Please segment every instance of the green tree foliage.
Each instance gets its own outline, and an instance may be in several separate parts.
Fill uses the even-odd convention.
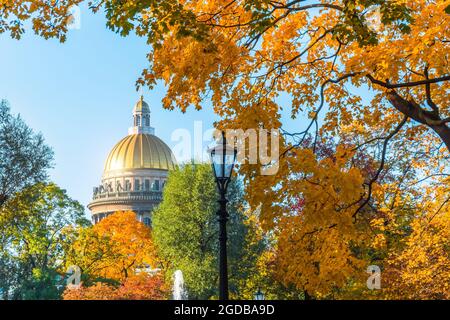
[[[23,121],[19,116],[13,116],[10,112],[10,107],[6,100],[0,101],[0,207],[4,204],[7,199],[27,186],[34,184],[47,178],[47,169],[51,167],[53,156],[53,152],[44,142],[43,135],[34,133]]]
[[[169,282],[174,271],[178,269],[182,270],[190,299],[209,299],[217,296],[218,278],[218,242],[217,203],[218,195],[211,168],[208,164],[193,165],[188,164],[171,172],[164,190],[164,199],[160,206],[155,210],[153,217],[153,232],[154,240],[161,258],[167,261],[166,269]],[[243,212],[243,200],[241,187],[239,182],[235,180],[230,184],[228,194],[229,198],[228,211],[230,216],[228,226],[228,235],[230,291],[233,296],[239,297],[242,289],[239,285],[242,279],[248,278],[255,269],[256,260],[264,248],[264,243],[254,238],[255,234],[253,225],[249,223]]]
[[[85,219],[82,205],[68,197],[65,191],[52,183],[39,183],[26,188],[7,201],[0,209],[0,253],[0,289],[5,299],[58,299],[64,284],[60,275],[65,273],[63,267],[64,255],[63,244],[66,236],[64,230],[69,226],[85,226],[90,223]]]

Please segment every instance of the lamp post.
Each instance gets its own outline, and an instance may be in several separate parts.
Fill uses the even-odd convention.
[[[259,287],[258,290],[254,295],[254,300],[264,300],[265,297],[263,293],[260,289]]]
[[[211,149],[211,157],[213,170],[220,197],[218,201],[220,206],[218,211],[219,233],[220,256],[219,257],[219,300],[228,300],[228,282],[227,259],[227,235],[226,226],[228,218],[228,214],[226,208],[227,201],[226,196],[227,189],[231,176],[233,167],[236,160],[237,150],[228,145],[227,144],[225,134],[222,130],[222,140],[215,147]]]

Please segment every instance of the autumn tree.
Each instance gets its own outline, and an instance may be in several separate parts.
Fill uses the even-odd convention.
[[[37,34],[47,39],[52,38],[56,38],[64,43],[68,29],[68,25],[71,21],[71,7],[82,2],[82,0],[69,0],[55,1],[33,0],[0,0],[0,33],[9,32],[12,38],[20,39],[25,31],[27,22],[31,22],[32,30]]]
[[[80,204],[68,197],[65,191],[51,183],[39,183],[26,188],[9,199],[0,209],[0,253],[0,279],[1,291],[4,299],[58,299],[64,284],[61,275],[65,273],[63,262],[65,254],[64,245],[65,228],[86,226],[89,222],[84,218],[84,210]],[[61,283],[57,282],[59,277]]]
[[[66,300],[152,300],[167,299],[169,288],[164,282],[164,272],[161,268],[152,239],[152,233],[149,227],[137,220],[134,212],[117,212],[103,219],[92,227],[72,230],[66,242],[67,252],[65,260],[66,266],[75,265],[79,267],[82,273],[80,287],[67,287],[62,297]]]
[[[47,179],[47,170],[51,167],[53,159],[53,152],[45,143],[42,135],[36,133],[24,123],[20,116],[11,115],[9,103],[5,100],[0,101],[0,207],[12,196],[26,187]]]
[[[163,275],[155,275],[141,274],[129,277],[121,284],[117,286],[101,282],[98,282],[93,285],[88,287],[82,286],[79,288],[68,289],[65,291],[63,296],[64,300],[162,300],[167,298],[169,290],[164,283]]]
[[[150,67],[144,71],[139,84],[153,86],[157,80],[163,80],[169,88],[163,102],[165,107],[185,109],[191,105],[200,109],[205,97],[212,102],[215,111],[224,118],[222,127],[245,129],[259,127],[284,129],[280,120],[282,109],[287,109],[293,118],[303,115],[311,119],[307,127],[294,133],[286,132],[282,156],[301,145],[300,141],[311,131],[338,138],[345,134],[357,137],[362,145],[385,150],[377,155],[383,164],[389,143],[398,133],[406,142],[402,148],[437,149],[429,154],[439,161],[444,153],[440,143],[449,144],[448,115],[448,62],[448,29],[445,25],[449,9],[445,1],[428,2],[424,1],[320,1],[312,4],[301,1],[280,2],[262,1],[213,1],[191,2],[177,1],[175,5],[156,10],[151,5],[104,1],[109,20],[108,24],[116,31],[126,34],[134,30],[138,35],[147,36],[154,48],[149,56]],[[168,10],[169,20],[157,21],[156,16]],[[290,102],[282,105],[279,98],[282,93],[290,96]],[[365,184],[365,197],[367,202],[371,195],[371,184]],[[420,165],[431,165],[426,157],[421,157]],[[191,26],[188,32],[180,26],[186,23]],[[180,7],[190,15],[179,14]],[[319,120],[324,123],[319,129]]]
[[[73,265],[79,266],[83,275],[82,281],[89,285],[100,279],[109,279],[122,282],[129,277],[136,274],[137,269],[141,268],[150,267],[154,269],[158,267],[158,262],[152,240],[150,229],[142,223],[137,220],[134,212],[117,212],[101,220],[100,222],[89,228],[83,228],[71,233],[73,238],[67,240],[66,244],[67,248],[66,263],[66,267]]]
[[[448,182],[436,187],[437,191],[426,190],[426,201],[420,204],[417,213],[417,218],[411,221],[409,235],[401,240],[401,246],[398,251],[391,252],[385,268],[385,297],[397,299],[450,299],[449,279],[450,265],[449,253],[450,209],[446,204],[450,201],[448,195]]]
[[[218,225],[217,220],[218,200],[218,194],[211,167],[207,164],[186,164],[181,168],[171,171],[163,193],[163,201],[153,214],[153,232],[160,257],[166,262],[168,281],[172,282],[171,276],[175,270],[180,269],[183,274],[190,299],[206,299],[217,296],[218,278]],[[240,280],[250,277],[254,271],[256,260],[264,248],[263,238],[254,238],[254,228],[243,213],[242,192],[239,182],[235,180],[230,185],[228,210],[230,217],[228,234],[229,240],[229,258],[230,290],[233,295],[239,297],[243,288],[239,286]]]

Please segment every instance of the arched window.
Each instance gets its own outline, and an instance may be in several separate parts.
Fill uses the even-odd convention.
[[[137,121],[136,126],[140,126],[141,124],[141,117],[139,116],[137,116],[136,121],[137,119],[136,123]]]
[[[150,126],[150,117],[147,115],[145,118],[145,126]]]
[[[140,183],[139,179],[135,179],[134,182],[134,191],[139,191],[140,189]]]

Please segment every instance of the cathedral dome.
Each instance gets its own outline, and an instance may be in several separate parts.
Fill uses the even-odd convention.
[[[174,168],[176,163],[173,154],[168,146],[160,139],[154,135],[145,133],[129,134],[116,144],[108,155],[104,169],[104,175],[112,171],[136,169],[153,169],[170,170]]]
[[[175,168],[176,164],[175,158],[169,147],[155,135],[155,131],[151,124],[151,117],[149,105],[141,97],[134,107],[132,127],[128,129],[128,135],[119,141],[112,149],[107,157],[104,168],[101,183],[93,188],[93,197],[88,207],[92,214],[93,223],[97,223],[112,213],[120,211],[135,211],[138,220],[150,226],[153,209],[161,203],[163,191],[170,171]]]

